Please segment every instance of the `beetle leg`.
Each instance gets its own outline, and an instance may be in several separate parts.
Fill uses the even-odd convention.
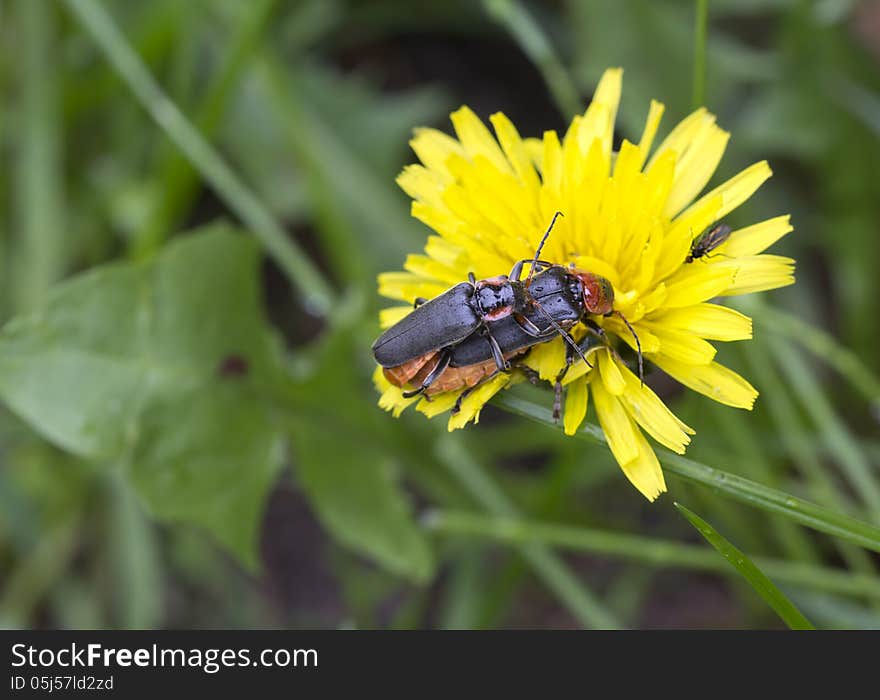
[[[558,334],[562,336],[563,340],[568,344],[569,348],[573,349],[588,366],[592,367],[577,343],[567,330],[560,325],[538,302],[533,300],[534,306],[548,321],[550,325]]]
[[[552,415],[554,423],[558,423],[561,416],[563,389],[561,379],[557,379],[554,385],[554,394],[553,411]]]
[[[485,337],[489,343],[493,358],[499,371],[505,371],[510,369],[510,363],[505,360],[499,344],[492,334],[488,327],[484,323]]]
[[[452,416],[460,412],[462,401],[469,395],[479,386],[482,382],[474,386],[468,388],[461,392],[458,397],[450,412]]]
[[[530,367],[519,362],[516,366],[517,369],[523,372],[529,382],[537,387],[540,379],[540,374],[536,371]]]
[[[574,360],[570,348],[567,348],[566,357],[566,363],[555,378],[554,388],[553,418],[554,422],[558,422],[561,414],[563,389],[563,381]],[[588,362],[585,360],[589,366],[593,366]]]
[[[417,308],[422,305],[428,301],[428,299],[424,297],[416,297],[413,304],[413,308]]]
[[[563,381],[568,372],[575,360],[575,354],[569,346],[566,353],[566,360],[565,364],[556,377],[554,384],[554,398],[553,417],[554,421],[558,421],[561,415],[563,388]],[[593,335],[587,334],[577,345],[578,354],[591,369],[594,366],[586,359],[588,354],[595,346],[595,340]],[[607,345],[607,341],[603,329],[588,319],[586,323],[591,331]],[[591,327],[595,325],[595,329]]]
[[[634,329],[624,315],[619,311],[615,311],[614,314],[626,325],[633,337],[636,343],[638,359],[638,366],[640,382],[640,385],[644,385],[644,380],[643,357],[640,340]]]
[[[440,354],[437,364],[423,381],[421,386],[417,389],[403,392],[402,396],[407,399],[424,393],[443,373],[448,367],[451,359],[451,355],[445,348]]]
[[[522,314],[516,313],[514,315],[514,319],[519,326],[524,332],[533,337],[539,337],[544,334],[538,327]]]
[[[471,271],[469,272],[468,273],[468,279],[471,284],[475,286],[476,286],[476,279],[475,274]]]

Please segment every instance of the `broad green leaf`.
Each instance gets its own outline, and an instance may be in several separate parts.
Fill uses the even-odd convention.
[[[433,570],[433,560],[426,538],[413,519],[409,503],[398,485],[387,450],[389,422],[386,415],[376,408],[371,396],[346,390],[355,383],[365,381],[351,361],[353,338],[343,330],[330,336],[320,347],[320,363],[310,381],[301,387],[299,393],[306,406],[302,416],[291,424],[292,448],[296,461],[296,473],[320,521],[341,543],[373,558],[392,571],[417,581],[427,581]],[[345,401],[345,407],[336,406],[337,401]]]
[[[681,504],[675,503],[675,507],[694,527],[743,577],[762,598],[767,602],[786,624],[789,628],[799,630],[816,629],[793,604],[747,556],[729,542],[704,520]]]
[[[109,264],[54,287],[44,308],[12,321],[0,332],[0,396],[20,416],[53,443],[75,454],[105,464],[126,465],[140,496],[156,516],[199,524],[252,564],[258,520],[266,493],[281,463],[281,433],[274,422],[267,389],[283,381],[275,341],[261,314],[257,273],[259,256],[255,242],[218,224],[185,237],[151,262]]]
[[[275,479],[283,457],[283,440],[269,408],[256,392],[234,386],[213,385],[196,388],[186,394],[155,402],[144,411],[139,427],[142,433],[132,456],[131,477],[137,490],[154,515],[165,520],[191,522],[204,526],[221,542],[253,565],[258,529],[266,495]]]

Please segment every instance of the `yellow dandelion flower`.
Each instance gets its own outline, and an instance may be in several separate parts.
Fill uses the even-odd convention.
[[[403,271],[379,275],[379,294],[407,304],[382,311],[379,322],[387,328],[408,314],[416,297],[432,298],[464,280],[469,271],[479,280],[507,273],[516,261],[533,257],[537,240],[557,210],[563,213],[543,249],[542,259],[599,274],[613,285],[614,307],[630,322],[641,343],[644,359],[688,387],[728,406],[751,409],[758,393],[744,378],[716,362],[713,341],[745,340],[752,336],[751,319],[710,299],[777,288],[793,283],[794,260],[762,252],[793,229],[785,215],[721,235],[710,254],[700,255],[694,239],[747,200],[772,173],[766,161],[754,164],[713,190],[701,195],[723,156],[729,136],[706,109],[699,109],[679,123],[651,153],[664,106],[652,101],[639,143],[624,141],[618,152],[612,152],[612,135],[622,87],[622,69],[606,70],[585,113],[574,118],[563,138],[548,130],[541,139],[523,138],[501,112],[490,117],[495,136],[466,106],[451,114],[456,139],[435,129],[417,129],[411,145],[422,164],[405,167],[397,182],[413,198],[412,215],[437,232],[429,236],[423,254],[408,256]],[[635,341],[620,316],[592,318],[604,331],[610,345],[593,348],[589,365],[579,361],[565,377],[564,431],[572,435],[584,420],[590,398],[613,455],[635,487],[651,501],[667,489],[659,463],[644,434],[673,451],[683,454],[694,431],[677,418],[622,360],[614,346],[622,342],[635,349]],[[426,397],[405,398],[402,389],[388,382],[379,367],[373,379],[381,392],[380,406],[396,415],[412,404],[429,417],[445,413],[455,405],[462,388]],[[516,371],[486,377],[461,403],[460,410],[449,418],[450,431],[478,419],[481,409],[494,394],[523,376]],[[552,383],[566,363],[566,348],[561,336],[532,348],[522,363]],[[577,339],[587,332],[582,323],[570,331]]]

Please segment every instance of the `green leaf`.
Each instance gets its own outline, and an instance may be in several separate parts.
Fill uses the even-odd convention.
[[[298,425],[292,431],[294,449],[297,457],[297,472],[302,485],[323,525],[342,543],[375,559],[392,571],[418,581],[426,581],[432,573],[433,563],[427,543],[413,520],[410,507],[400,490],[390,463],[377,458],[374,454],[362,460],[348,447],[307,425]]]
[[[322,524],[343,544],[374,559],[392,571],[417,581],[427,581],[433,570],[433,558],[425,537],[412,518],[409,503],[399,487],[387,453],[389,423],[386,416],[376,408],[372,400],[344,389],[364,380],[351,361],[351,346],[354,341],[347,332],[334,332],[320,347],[320,362],[308,383],[300,387],[297,395],[304,403],[297,420],[291,422],[292,448],[296,461],[296,473]],[[336,400],[346,401],[344,409],[333,405]]]
[[[695,528],[746,580],[752,587],[773,609],[791,629],[806,630],[815,628],[775,585],[757,567],[746,555],[736,548],[703,519],[679,503],[674,503],[675,507]]]
[[[138,492],[154,515],[164,520],[189,522],[204,526],[223,544],[236,553],[252,568],[255,564],[255,547],[266,494],[273,484],[282,461],[284,443],[270,410],[257,393],[234,386],[215,385],[195,388],[186,394],[157,401],[145,410],[139,426],[142,435],[132,456],[131,477]]]
[[[9,322],[0,335],[0,394],[10,407],[50,441],[73,453],[102,463],[126,466],[140,497],[157,517],[199,524],[252,565],[256,531],[265,495],[281,463],[282,433],[274,420],[270,390],[284,382],[276,342],[261,313],[257,272],[259,257],[255,242],[218,224],[182,239],[149,263],[120,263],[97,268],[54,288],[44,308]]]

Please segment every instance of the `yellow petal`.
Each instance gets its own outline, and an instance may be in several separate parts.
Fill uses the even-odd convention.
[[[407,316],[414,308],[410,305],[405,306],[399,306],[391,307],[380,310],[380,327],[384,329],[392,326]]]
[[[464,106],[451,114],[451,119],[458,138],[468,156],[472,159],[479,155],[485,157],[498,169],[503,172],[511,172],[510,166],[494,137],[482,121],[468,107]]]
[[[704,128],[706,123],[714,122],[714,117],[704,108],[699,108],[678,123],[661,143],[650,160],[648,166],[649,171],[661,156],[668,151],[673,151],[679,156],[684,153],[697,134]]]
[[[449,180],[445,178],[437,171],[429,169],[419,165],[407,165],[397,178],[396,183],[413,199],[424,202],[434,207],[443,207],[442,195],[449,184]]]
[[[451,392],[446,392],[429,397],[422,397],[415,409],[427,417],[432,418],[448,411],[453,407],[461,391],[453,391]]]
[[[706,265],[696,261],[682,267],[678,272],[666,280],[666,298],[664,304],[664,308],[674,308],[690,306],[700,303],[719,295],[732,285],[737,271],[728,267],[717,265]]]
[[[623,322],[616,317],[612,317],[604,320],[603,326],[607,332],[611,332],[626,343],[634,350],[638,350],[638,346],[631,332]],[[638,336],[642,352],[646,354],[660,351],[660,340],[640,322],[631,325]]]
[[[550,130],[544,133],[543,143],[542,164],[542,177],[545,188],[549,188],[555,191],[559,191],[561,187],[563,174],[562,146],[555,131]]]
[[[652,290],[648,293],[641,296],[640,303],[642,304],[643,314],[650,314],[662,306],[665,306],[665,302],[668,295],[665,283],[661,282]],[[629,319],[631,323],[640,319],[637,317]]]
[[[402,396],[403,390],[390,384],[383,375],[382,368],[377,366],[373,374],[373,382],[377,389],[382,392],[378,404],[383,410],[390,411],[395,418],[399,417],[403,410],[413,403],[419,400],[417,397],[407,399]]]
[[[539,185],[539,181],[530,156],[517,130],[510,120],[503,113],[497,112],[490,117],[490,121],[495,129],[496,135],[505,155],[512,166],[518,178],[531,192],[536,192]]]
[[[720,219],[748,199],[773,173],[766,161],[761,161],[748,167],[735,176],[702,197],[690,207],[686,212],[701,205],[704,201],[719,195],[722,197],[722,204],[716,215],[716,219]]]
[[[617,364],[608,349],[597,354],[598,364],[602,382],[609,393],[618,396],[624,392],[626,385]]]
[[[602,145],[603,152],[610,155],[613,137],[614,126],[621,95],[623,69],[619,68],[606,69],[594,93],[593,98],[579,126],[579,142],[581,150],[586,154],[594,139],[599,139]]]
[[[637,430],[619,399],[607,391],[603,381],[592,382],[592,391],[598,419],[614,457],[621,466],[638,459],[639,455],[639,449],[636,434]]]
[[[718,264],[735,267],[735,276],[732,284],[723,292],[723,296],[729,296],[769,290],[793,284],[795,280],[794,275],[794,260],[790,258],[766,254],[752,256],[740,257],[730,261]]]
[[[619,67],[606,69],[601,77],[593,96],[591,103],[601,103],[606,105],[612,112],[612,116],[616,118],[617,110],[621,96],[623,69]]]
[[[479,386],[462,401],[460,410],[457,414],[450,417],[447,425],[449,432],[463,427],[472,420],[478,424],[480,413],[484,405],[499,391],[511,382],[511,376],[503,373],[499,373]]]
[[[660,325],[669,328],[688,331],[703,338],[722,341],[732,341],[750,339],[752,335],[752,322],[749,317],[731,308],[709,303],[703,303],[697,305],[668,310],[650,319]]]
[[[624,139],[618,152],[615,162],[613,172],[613,177],[618,180],[625,186],[639,173],[643,157],[639,147]]]
[[[378,275],[379,294],[388,298],[412,302],[419,296],[430,299],[440,294],[447,289],[448,285],[427,280],[421,276],[406,272],[389,272]]]
[[[567,386],[565,400],[563,422],[564,431],[566,435],[574,435],[586,416],[589,395],[588,388],[588,382],[586,377],[581,377]]]
[[[648,156],[659,126],[665,107],[662,103],[652,99],[650,105],[649,112],[641,138],[638,144],[643,161],[640,166],[644,165],[644,159]]]
[[[434,206],[418,201],[413,201],[411,205],[411,215],[438,233],[452,245],[464,250],[472,241],[465,228],[462,221],[450,211],[444,202],[438,206]]]
[[[697,365],[709,364],[715,357],[716,349],[708,342],[689,332],[668,328],[659,323],[643,322],[643,326],[649,327],[660,341],[660,352],[665,356],[680,362]]]
[[[625,366],[621,365],[620,369],[626,383],[626,390],[621,397],[623,403],[630,416],[650,435],[660,443],[679,454],[683,454],[690,441],[688,433],[693,434],[693,430],[677,418],[655,393],[647,386],[642,384],[636,376]]]
[[[411,254],[406,259],[404,265],[404,269],[421,277],[436,281],[451,286],[463,280],[461,272],[454,268],[431,258],[427,256]]]
[[[410,141],[410,145],[421,162],[428,168],[442,174],[451,179],[450,175],[446,167],[446,163],[450,156],[455,155],[464,156],[464,150],[459,142],[448,135],[436,129],[430,128],[420,128],[415,130],[414,138]]]
[[[638,457],[630,462],[621,465],[621,469],[630,481],[649,501],[653,501],[662,493],[666,491],[666,486],[661,467],[654,451],[639,430],[635,429],[634,432],[636,445],[638,450]]]
[[[448,266],[457,270],[461,269],[466,257],[462,248],[439,236],[433,235],[428,237],[424,252],[430,257]]]
[[[566,353],[565,344],[562,338],[558,338],[533,347],[526,359],[526,364],[539,373],[540,378],[546,381],[555,382],[556,378],[565,365],[566,361]]]
[[[761,253],[772,245],[782,237],[793,230],[789,215],[784,215],[767,220],[733,232],[727,242],[718,248],[718,253],[732,257],[749,256]]]
[[[676,163],[674,183],[668,197],[664,211],[665,216],[673,217],[699,194],[708,182],[718,165],[723,155],[730,135],[715,125],[712,121],[705,121],[701,129],[696,132],[692,141],[678,158]]]
[[[538,171],[543,173],[543,162],[544,144],[542,139],[531,137],[524,139],[525,148],[535,167]]]
[[[690,365],[675,361],[661,354],[657,354],[648,358],[664,371],[682,384],[723,404],[751,410],[758,395],[757,390],[738,374],[716,362],[706,365]]]

